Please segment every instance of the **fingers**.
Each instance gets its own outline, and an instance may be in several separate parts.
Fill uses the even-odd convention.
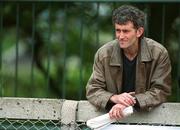
[[[114,110],[110,112],[109,111],[109,115],[111,119],[117,119],[115,120],[123,118],[123,116],[119,110]]]
[[[133,106],[136,102],[136,101],[132,95],[130,95],[135,93],[133,92],[129,93],[123,93],[119,95],[119,102],[117,102],[126,106]]]
[[[132,105],[136,104],[135,96],[135,92],[129,92],[129,93],[131,96],[131,101]]]
[[[109,113],[109,115],[111,119],[115,119],[118,120],[123,118],[124,116],[122,112],[125,107],[126,106],[124,106],[120,104],[115,104],[117,105],[113,106]]]
[[[122,101],[122,102],[126,107],[131,106],[133,106],[135,103],[134,99],[127,98]]]
[[[128,93],[123,93],[118,95],[114,95],[109,99],[116,104],[121,104],[127,107],[129,106],[133,106],[136,102],[136,101],[133,95],[135,95],[135,92],[132,92]]]

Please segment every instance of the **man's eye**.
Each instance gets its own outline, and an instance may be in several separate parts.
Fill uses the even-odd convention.
[[[123,30],[124,33],[128,33],[130,31],[126,30]]]

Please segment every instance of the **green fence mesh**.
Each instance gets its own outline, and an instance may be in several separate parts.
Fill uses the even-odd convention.
[[[87,127],[86,123],[82,122],[73,122],[67,125],[63,124],[62,123],[61,121],[53,120],[36,120],[22,119],[24,120],[18,119],[10,119],[4,118],[6,119],[0,119],[0,130],[92,130],[88,127]],[[180,128],[180,126],[178,125],[172,125],[148,123],[125,123],[115,122],[117,123],[113,123],[113,125],[120,125],[119,128],[123,128],[123,130],[126,129],[127,125],[129,129],[130,127],[134,126],[136,130],[138,127],[141,129],[139,130],[144,130],[143,127],[141,128],[140,126],[147,126],[144,128],[152,128],[150,129],[153,130],[157,130],[158,127],[158,129],[167,130],[179,130]],[[155,127],[150,127],[153,126]],[[126,126],[124,127],[122,126]],[[148,129],[144,129],[146,130]]]
[[[84,124],[86,123],[72,123],[67,125],[63,124],[59,121],[47,120],[26,120],[10,119],[0,119],[0,130],[62,130],[66,129],[67,130],[91,130]]]

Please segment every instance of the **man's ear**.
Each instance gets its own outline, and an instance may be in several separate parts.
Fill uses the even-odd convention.
[[[138,38],[142,36],[144,32],[144,28],[143,27],[139,27],[137,30],[137,36]]]

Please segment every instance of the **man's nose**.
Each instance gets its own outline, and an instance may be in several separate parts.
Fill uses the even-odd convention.
[[[123,39],[124,37],[124,35],[122,31],[120,34],[119,32],[119,39]]]

